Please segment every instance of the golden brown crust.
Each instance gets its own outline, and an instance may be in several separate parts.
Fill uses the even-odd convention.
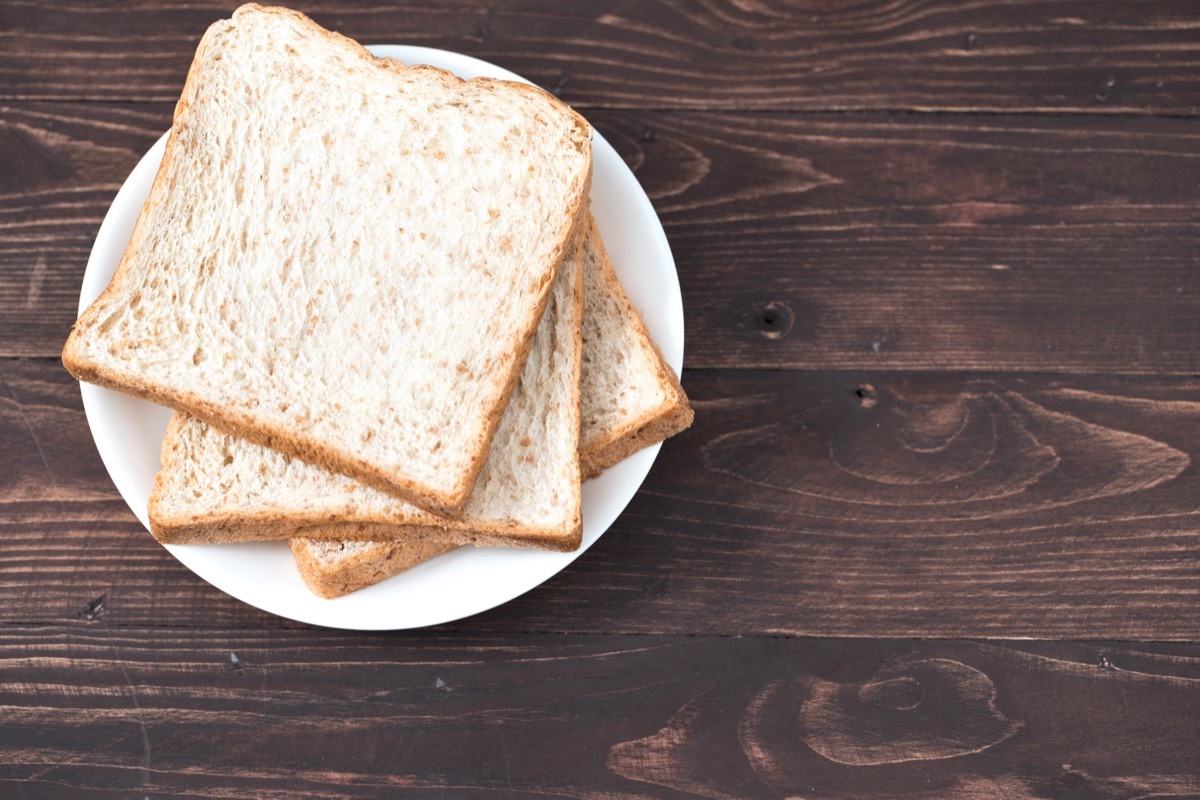
[[[571,415],[570,429],[574,432],[574,443],[571,450],[575,454],[576,472],[577,477],[573,486],[576,508],[569,544],[569,550],[578,549],[582,543],[582,466],[579,457],[580,434],[582,421],[582,387],[581,383],[583,354],[582,326],[585,302],[585,286],[583,256],[586,235],[585,226],[581,224],[577,229],[575,235],[575,261],[577,265],[576,282],[572,296],[575,323],[571,332],[574,337],[574,350],[576,357],[573,361],[573,374],[569,382],[572,394],[570,403]],[[590,211],[580,216],[590,223],[591,217]]]
[[[661,409],[657,416],[632,428],[603,445],[581,455],[581,471],[585,480],[595,477],[605,470],[644,448],[660,443],[689,427],[695,416],[685,398],[683,403]]]
[[[478,526],[468,529],[443,528],[438,526],[406,525],[398,526],[384,522],[370,523],[331,522],[292,529],[290,535],[325,541],[398,542],[407,541],[413,537],[438,537],[454,544],[570,552],[578,549],[582,542],[582,524],[577,524],[565,534],[562,529],[540,529],[522,528],[519,533],[502,526]]]
[[[276,512],[250,509],[221,515],[188,515],[176,518],[151,513],[151,531],[158,541],[165,544],[217,543],[285,540],[297,535],[323,540],[368,541],[406,541],[415,536],[435,536],[452,543],[541,549],[568,552],[579,548],[582,536],[582,522],[578,517],[570,529],[515,527],[475,525],[458,529],[449,519],[446,526],[413,524],[399,525],[379,519],[348,521],[340,515],[313,514],[307,517],[290,514],[285,517]]]
[[[343,596],[375,584],[437,556],[457,548],[457,545],[436,541],[418,539],[402,543],[397,543],[369,553],[355,553],[340,556],[334,561],[324,560],[312,553],[309,544],[311,540],[293,538],[290,544],[298,570],[305,583],[314,594],[329,599]]]
[[[579,184],[571,187],[571,202],[557,230],[548,231],[548,238],[556,242],[529,317],[518,326],[519,336],[508,378],[497,393],[493,410],[488,414],[476,443],[476,451],[459,485],[443,493],[401,476],[395,475],[348,453],[297,436],[295,431],[274,426],[243,411],[212,403],[196,394],[144,380],[140,376],[120,374],[98,364],[89,363],[79,343],[83,330],[96,322],[107,308],[118,301],[134,253],[142,246],[151,211],[170,190],[166,176],[177,154],[176,132],[187,115],[197,73],[213,38],[232,23],[222,19],[208,28],[198,47],[176,109],[170,136],[148,198],[135,225],[134,232],[109,285],[76,322],[62,352],[63,365],[75,378],[189,413],[220,430],[348,476],[436,514],[459,518],[488,455],[489,445],[520,374],[546,304],[558,265],[585,217],[591,178],[590,127],[584,118],[544,91],[525,84],[484,78],[472,79],[485,87],[502,84],[519,92],[548,98],[569,114],[577,131],[578,147],[588,155],[588,169]],[[288,9],[247,4],[234,11],[233,22],[245,13],[257,12],[289,17],[318,35],[332,39],[371,63],[397,73],[407,68],[392,59],[377,59],[355,41],[321,27],[304,15]],[[449,85],[466,82],[441,69],[425,67]]]

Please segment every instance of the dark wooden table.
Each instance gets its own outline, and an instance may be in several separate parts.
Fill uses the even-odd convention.
[[[192,575],[152,540],[121,501],[93,449],[76,386],[58,363],[92,240],[117,187],[168,122],[198,36],[234,2],[72,3],[4,0],[0,8],[0,797],[13,798],[271,797],[810,798],[1179,798],[1200,796],[1200,67],[1200,5],[1195,2],[991,2],[704,0],[305,4],[317,21],[364,41],[429,45],[473,54],[529,76],[581,110],[633,166],[661,216],[677,259],[688,322],[685,384],[697,411],[695,427],[668,444],[638,497],[598,546],[551,582],[494,611],[433,630],[383,634],[344,633],[293,624],[234,601]]]

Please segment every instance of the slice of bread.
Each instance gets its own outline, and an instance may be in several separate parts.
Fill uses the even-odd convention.
[[[392,535],[438,533],[453,541],[572,550],[578,547],[581,534],[581,507],[579,458],[581,339],[583,302],[582,245],[580,241],[558,270],[547,309],[536,334],[522,374],[501,421],[486,464],[460,519],[439,517],[338,474],[220,432],[189,416],[174,414],[162,450],[162,466],[148,505],[152,532],[163,543],[216,542],[288,538],[300,526],[336,521],[349,525],[386,522]]]
[[[586,473],[593,475],[642,448],[648,447],[690,426],[694,414],[677,379],[652,342],[644,324],[621,287],[593,220],[584,246],[585,303],[583,339],[581,464]],[[397,541],[336,541],[340,526],[314,526],[289,541],[302,579],[318,595],[329,598],[341,596],[394,576],[443,552],[433,552],[428,539],[405,538]],[[386,525],[375,528],[380,537],[387,535]]]
[[[369,542],[339,542],[292,539],[290,545],[302,579],[314,594],[329,599],[339,597],[369,586],[458,547],[437,536],[423,537],[413,536],[402,545],[391,546]]]
[[[107,289],[77,322],[63,351],[63,363],[76,377],[185,411],[222,430],[337,471],[430,510],[453,516],[463,512],[545,307],[556,270],[584,219],[592,170],[587,122],[547,93],[525,85],[487,79],[463,81],[439,70],[374,58],[360,46],[293,11],[248,5],[209,28],[198,48],[176,112],[163,160],[124,257]]]

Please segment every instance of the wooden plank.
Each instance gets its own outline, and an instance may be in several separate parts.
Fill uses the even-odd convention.
[[[971,3],[874,0],[852,3],[781,3],[750,5],[722,0],[627,3],[593,0],[565,5],[535,0],[497,4],[475,0],[439,4],[311,2],[304,7],[318,22],[363,41],[415,44],[462,52],[496,62],[556,91],[570,103],[583,106],[833,110],[838,109],[995,110],[1196,114],[1200,96],[1194,77],[1200,28],[1189,5],[1163,0],[1130,4],[1074,0]],[[139,4],[99,6],[22,0],[6,3],[0,14],[0,95],[3,99],[175,100],[199,37],[210,23],[227,15],[238,2],[180,2],[149,12]]]
[[[693,428],[667,444],[643,489],[605,537],[578,562],[537,590],[492,612],[448,626],[460,630],[749,635],[1123,638],[1146,640],[1199,640],[1200,476],[1192,464],[1200,454],[1200,382],[1195,379],[811,372],[688,371],[683,379],[698,413]],[[233,601],[191,575],[155,543],[122,506],[94,453],[73,383],[55,362],[0,362],[0,448],[11,455],[0,480],[0,624],[79,621],[102,595],[107,619],[114,625],[268,626],[285,624]]]
[[[147,149],[170,126],[170,109],[165,106],[98,106],[44,103],[0,108],[0,223],[0,355],[45,356],[58,354],[75,318],[83,272],[101,222],[122,183]]]
[[[1011,118],[757,115],[745,119],[716,114],[601,112],[591,117],[633,167],[661,213],[678,263],[687,317],[689,367],[748,367],[1200,373],[1200,231],[1194,124],[1187,120],[1126,118],[1089,121]],[[0,355],[57,355],[74,318],[78,287],[91,242],[120,182],[169,121],[171,107],[21,103],[0,109],[0,163],[13,165],[0,184]]]
[[[610,586],[595,603],[644,631],[771,632],[808,635],[1017,636],[1064,638],[1114,637],[1197,640],[1200,624],[1191,612],[1200,597],[1196,561],[1200,551],[1200,484],[1193,466],[1200,435],[1196,379],[858,373],[701,372],[684,375],[699,420],[691,430],[666,445],[648,483],[600,546],[581,560],[571,578],[574,586]],[[519,599],[509,613],[538,613],[538,597]]]
[[[81,629],[17,627],[0,630],[1,785],[6,796],[285,798],[428,797],[439,791],[456,797],[647,798],[895,798],[1190,797],[1200,791],[1200,763],[1194,757],[1200,722],[1185,710],[1200,702],[1200,650],[1196,645],[1140,647],[1102,643],[1057,644],[587,636],[348,636],[325,631],[174,631],[115,628],[100,622]]]
[[[1191,374],[1200,372],[1200,227],[1200,183],[1189,178],[1197,169],[1193,125],[1187,120],[1120,119],[1081,125],[1078,120],[947,116],[938,118],[756,115],[747,121],[724,114],[599,115],[597,124],[635,165],[665,225],[680,270],[687,324],[688,366],[835,369],[1098,371]]]

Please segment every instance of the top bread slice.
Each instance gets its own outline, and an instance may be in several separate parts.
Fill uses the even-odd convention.
[[[536,87],[485,79],[462,81],[443,71],[374,58],[360,46],[291,11],[249,5],[209,29],[198,47],[174,120],[163,160],[124,257],[109,287],[77,322],[63,351],[63,362],[76,377],[188,412],[215,427],[337,471],[440,514],[460,514],[478,476],[546,303],[556,270],[585,214],[591,166],[589,128],[582,118]]]
[[[411,535],[438,534],[448,541],[530,546],[558,550],[577,549],[582,534],[579,454],[581,341],[583,300],[582,247],[576,247],[558,270],[549,303],[518,382],[497,432],[486,464],[461,518],[451,519],[420,510],[399,499],[361,485],[345,477],[220,432],[179,412],[172,418],[162,450],[162,465],[149,504],[151,531],[165,544],[287,538],[300,525],[338,520],[375,522],[383,520]]]

